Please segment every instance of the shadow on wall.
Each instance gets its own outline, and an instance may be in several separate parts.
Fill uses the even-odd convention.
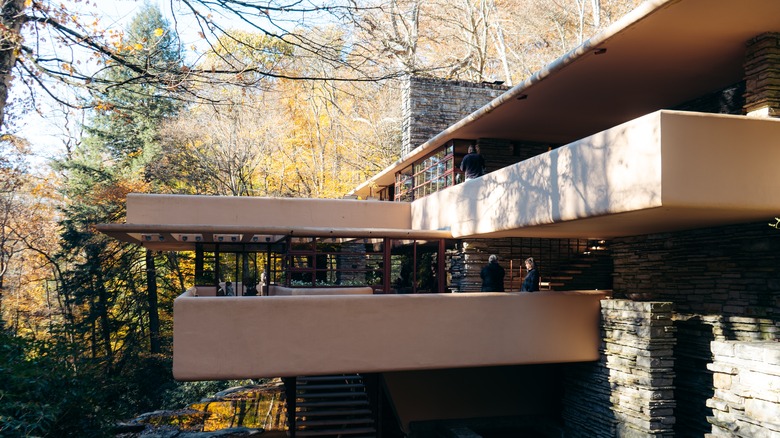
[[[469,236],[479,233],[512,229],[522,225],[537,225],[630,210],[639,206],[654,205],[659,202],[661,193],[657,190],[660,170],[657,144],[651,140],[657,138],[657,124],[645,122],[614,128],[492,172],[482,177],[432,195],[425,200],[426,218],[420,227],[436,229],[452,225],[453,234]],[[643,142],[630,142],[637,137],[650,140]]]
[[[677,335],[677,343],[674,350],[675,362],[675,388],[677,404],[675,410],[676,423],[674,428],[675,436],[703,436],[711,432],[711,426],[706,418],[712,415],[712,410],[706,406],[707,400],[714,395],[712,372],[707,369],[707,364],[711,362],[711,343],[714,339],[712,322],[704,321],[699,315],[686,320],[677,320],[675,324]]]
[[[612,389],[608,377],[608,371],[605,366],[605,358],[597,362],[577,363],[566,366],[564,376],[564,385],[566,389],[564,393],[562,417],[566,438],[588,438],[606,436],[617,436],[616,426],[617,420],[611,406]]]

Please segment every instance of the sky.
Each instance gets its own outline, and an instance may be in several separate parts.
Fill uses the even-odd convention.
[[[73,129],[79,121],[71,117],[67,123],[60,109],[46,103],[44,96],[39,96],[39,102],[45,117],[35,112],[29,112],[22,119],[22,127],[18,134],[30,141],[34,157],[30,160],[34,170],[43,171],[47,160],[61,156],[65,153],[64,139],[66,126]],[[91,11],[96,11],[103,26],[120,29],[129,24],[135,14],[144,4],[144,0],[92,0],[89,7]],[[157,4],[167,17],[170,8],[171,0],[146,0],[153,4]],[[179,16],[179,27],[187,29],[186,25]]]
[[[182,4],[177,0],[64,0],[65,4],[83,14],[96,14],[103,28],[120,30],[127,27],[135,15],[143,6],[145,1],[157,5],[172,27],[175,26],[179,33],[179,37],[184,47],[203,46],[206,42],[198,35],[199,27],[190,13],[178,12],[175,21],[171,15],[170,8]],[[47,160],[63,155],[65,151],[63,140],[66,126],[71,127],[78,125],[71,120],[67,125],[62,117],[57,115],[63,113],[61,109],[41,104],[46,115],[45,118],[33,112],[26,115],[23,120],[24,126],[18,134],[31,142],[35,156],[32,160],[36,166],[43,166]],[[222,22],[228,27],[249,29],[249,25],[231,16]],[[295,23],[296,16],[277,18],[276,24]],[[317,18],[312,14],[306,18],[310,22],[317,22]]]
[[[93,0],[94,3],[98,3],[101,16],[101,22],[110,27],[121,28],[130,23],[135,13],[144,5],[144,0],[98,0]],[[190,44],[196,42],[199,38],[197,37],[193,19],[189,18],[185,15],[181,13],[177,15],[177,25],[180,36],[185,44]],[[156,4],[173,27],[174,24],[173,19],[170,14],[171,4],[176,5],[178,0],[145,0],[152,4]]]

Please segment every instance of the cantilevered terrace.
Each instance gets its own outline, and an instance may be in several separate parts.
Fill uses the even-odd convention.
[[[780,148],[772,147],[780,136],[780,121],[661,110],[471,181],[444,190],[410,204],[373,201],[216,197],[131,194],[128,198],[128,223],[99,226],[100,231],[155,249],[178,250],[195,249],[194,238],[184,242],[182,236],[198,236],[201,243],[233,238],[243,243],[278,241],[294,236],[427,240],[477,236],[612,237],[752,221],[772,216],[780,197],[780,190],[751,190],[776,184],[776,163],[780,161]],[[604,292],[561,292],[490,294],[391,294],[367,295],[333,295],[210,297],[198,296],[195,287],[176,300],[174,311],[174,371],[177,378],[191,380],[305,375],[344,372],[372,372],[595,360],[598,353],[598,303]],[[732,152],[738,144],[741,157],[763,156],[762,160],[739,161]]]

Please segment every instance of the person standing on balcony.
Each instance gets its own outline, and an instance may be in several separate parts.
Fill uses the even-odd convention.
[[[480,275],[482,279],[482,283],[481,292],[504,292],[504,282],[505,272],[504,268],[499,265],[496,255],[489,255],[489,263],[481,270]]]
[[[476,149],[475,145],[470,145],[468,148],[468,153],[464,157],[461,163],[460,169],[464,172],[466,180],[477,178],[483,176],[485,172],[485,162],[482,156]]]
[[[521,287],[521,291],[530,292],[540,291],[540,277],[534,259],[530,257],[525,260],[525,265],[527,270],[527,274],[523,282]]]

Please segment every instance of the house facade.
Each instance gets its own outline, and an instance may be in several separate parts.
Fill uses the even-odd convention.
[[[304,412],[310,402],[295,392],[326,376],[362,375],[373,420],[359,428],[323,429],[332,435],[405,436],[540,436],[595,437],[780,436],[780,396],[780,194],[780,3],[775,0],[650,0],[611,27],[516,86],[449,84],[480,104],[462,106],[465,116],[439,115],[437,131],[424,133],[433,122],[408,117],[405,152],[400,160],[354,190],[351,199],[275,199],[131,194],[128,198],[127,223],[98,225],[102,232],[152,249],[194,251],[200,256],[196,284],[174,303],[174,375],[183,380],[283,377],[289,382],[290,435],[316,434],[316,427],[297,428],[294,411]],[[507,271],[504,293],[479,293],[479,270],[496,253]],[[463,182],[457,169],[468,145],[478,146],[488,161],[487,175]],[[529,255],[539,261],[546,291],[518,293],[524,273],[518,265]],[[422,90],[446,89],[446,81],[410,78],[408,107]],[[231,280],[238,296],[218,296]]]

